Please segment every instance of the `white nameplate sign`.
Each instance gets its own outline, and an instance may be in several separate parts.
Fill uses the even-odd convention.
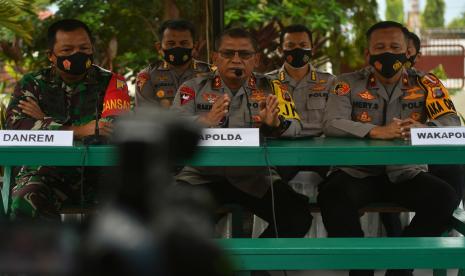
[[[205,128],[201,134],[199,146],[232,146],[253,147],[257,147],[260,145],[259,136],[259,128]]]
[[[465,145],[465,127],[446,127],[442,128],[411,128],[411,141],[412,145]]]
[[[0,130],[0,146],[73,146],[73,131],[65,131],[33,130]]]

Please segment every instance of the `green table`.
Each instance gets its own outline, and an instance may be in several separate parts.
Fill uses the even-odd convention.
[[[465,146],[411,146],[408,142],[339,138],[312,138],[304,140],[267,140],[267,146],[253,147],[200,147],[198,153],[192,160],[186,161],[186,164],[201,166],[267,166],[266,157],[271,165],[370,165],[397,164],[456,164],[465,163]],[[87,148],[81,145],[77,145],[73,147],[0,147],[0,164],[7,166],[22,165],[52,165],[69,166],[73,165],[100,166],[117,165],[117,155],[114,146],[94,146]]]

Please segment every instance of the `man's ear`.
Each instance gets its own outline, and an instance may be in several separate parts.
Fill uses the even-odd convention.
[[[200,46],[201,44],[199,42],[195,41],[193,42],[192,57],[194,58],[198,58],[199,56],[200,50]]]
[[[368,49],[365,49],[364,54],[365,58],[365,62],[367,66],[369,63],[370,54]]]
[[[161,42],[156,42],[154,45],[156,51],[161,55],[163,55],[162,46],[161,47]]]
[[[54,62],[56,59],[53,54],[51,50],[47,50],[46,55],[47,53],[47,57],[50,62],[54,63]]]
[[[254,67],[256,68],[260,65],[261,53],[256,53],[254,56]]]
[[[279,56],[283,56],[283,48],[280,46],[279,45],[277,49]]]
[[[215,51],[212,53],[212,63],[215,65],[217,65],[217,61],[219,53]]]

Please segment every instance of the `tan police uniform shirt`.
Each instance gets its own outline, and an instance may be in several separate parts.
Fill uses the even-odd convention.
[[[225,85],[220,77],[216,72],[192,79],[186,82],[179,88],[174,100],[171,110],[195,120],[200,116],[208,113],[217,99],[227,93],[231,99],[229,108],[229,112],[217,127],[241,128],[248,127],[259,127],[261,123],[259,114],[260,110],[260,103],[266,99],[267,95],[273,93],[269,79],[264,76],[254,75],[238,90],[234,93]],[[186,166],[182,170],[176,177],[176,181],[183,181],[193,184],[203,184],[216,182],[225,180],[241,190],[256,197],[262,197],[266,192],[270,184],[269,170],[264,167],[194,167]],[[272,181],[279,180],[279,176],[274,169],[271,169]]]
[[[173,100],[176,92],[182,83],[195,77],[203,73],[210,72],[210,65],[206,63],[192,59],[191,65],[182,75],[178,75],[174,69],[165,61],[160,62],[157,64],[148,66],[138,74],[136,84],[136,92],[135,103],[137,107],[151,105],[167,107],[171,106]]]
[[[436,76],[431,74],[421,75],[417,72],[403,69],[402,75],[398,83],[393,86],[392,92],[387,90],[375,77],[373,68],[369,66],[361,70],[339,76],[329,96],[324,119],[324,131],[327,136],[356,137],[362,138],[367,136],[373,127],[386,125],[392,122],[394,118],[404,119],[411,118],[421,123],[429,122],[438,126],[459,126],[460,122],[448,92]],[[427,171],[427,165],[393,165],[391,166],[371,166],[341,167],[341,169],[354,177],[360,178],[387,173],[391,181],[398,182],[410,179],[422,171]]]
[[[294,127],[294,136],[304,135],[319,136],[323,134],[323,116],[329,92],[335,79],[333,75],[316,69],[309,64],[309,68],[308,72],[303,79],[298,82],[293,79],[286,71],[284,65],[280,69],[267,73],[271,78],[278,80],[282,83],[283,89],[289,91],[292,96],[296,106],[296,110],[300,117],[300,121],[302,125],[301,131]]]

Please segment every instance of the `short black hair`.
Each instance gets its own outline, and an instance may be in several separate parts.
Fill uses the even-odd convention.
[[[214,48],[217,52],[222,42],[222,39],[226,36],[228,36],[232,38],[244,38],[249,39],[253,47],[256,52],[259,50],[258,43],[254,36],[248,31],[242,28],[231,28],[225,30],[216,37]]]
[[[398,28],[402,31],[403,35],[404,33],[405,41],[408,42],[410,32],[408,30],[403,24],[393,21],[382,21],[376,23],[369,28],[366,33],[366,38],[368,43],[369,43],[372,33],[376,30],[390,28]]]
[[[312,47],[313,47],[312,36],[312,32],[305,26],[301,24],[294,24],[283,28],[280,33],[280,40],[279,40],[281,48],[283,45],[285,33],[298,33],[303,32],[307,33],[308,36]]]
[[[420,38],[413,32],[410,32],[409,35],[409,40],[413,40],[412,41],[415,47],[417,53],[419,53],[420,52],[421,44]]]
[[[75,19],[64,19],[53,23],[48,29],[47,36],[47,44],[50,51],[53,51],[54,46],[56,42],[56,35],[58,31],[63,31],[68,32],[73,31],[79,29],[84,29],[88,36],[91,41],[92,45],[94,42],[94,40],[91,32],[88,26],[83,22],[79,20]]]
[[[194,26],[190,21],[183,19],[170,19],[172,20],[167,20],[163,22],[158,31],[159,39],[161,42],[163,39],[163,35],[165,30],[168,29],[180,31],[189,31],[191,34],[193,41],[195,41],[196,35],[195,27]]]

